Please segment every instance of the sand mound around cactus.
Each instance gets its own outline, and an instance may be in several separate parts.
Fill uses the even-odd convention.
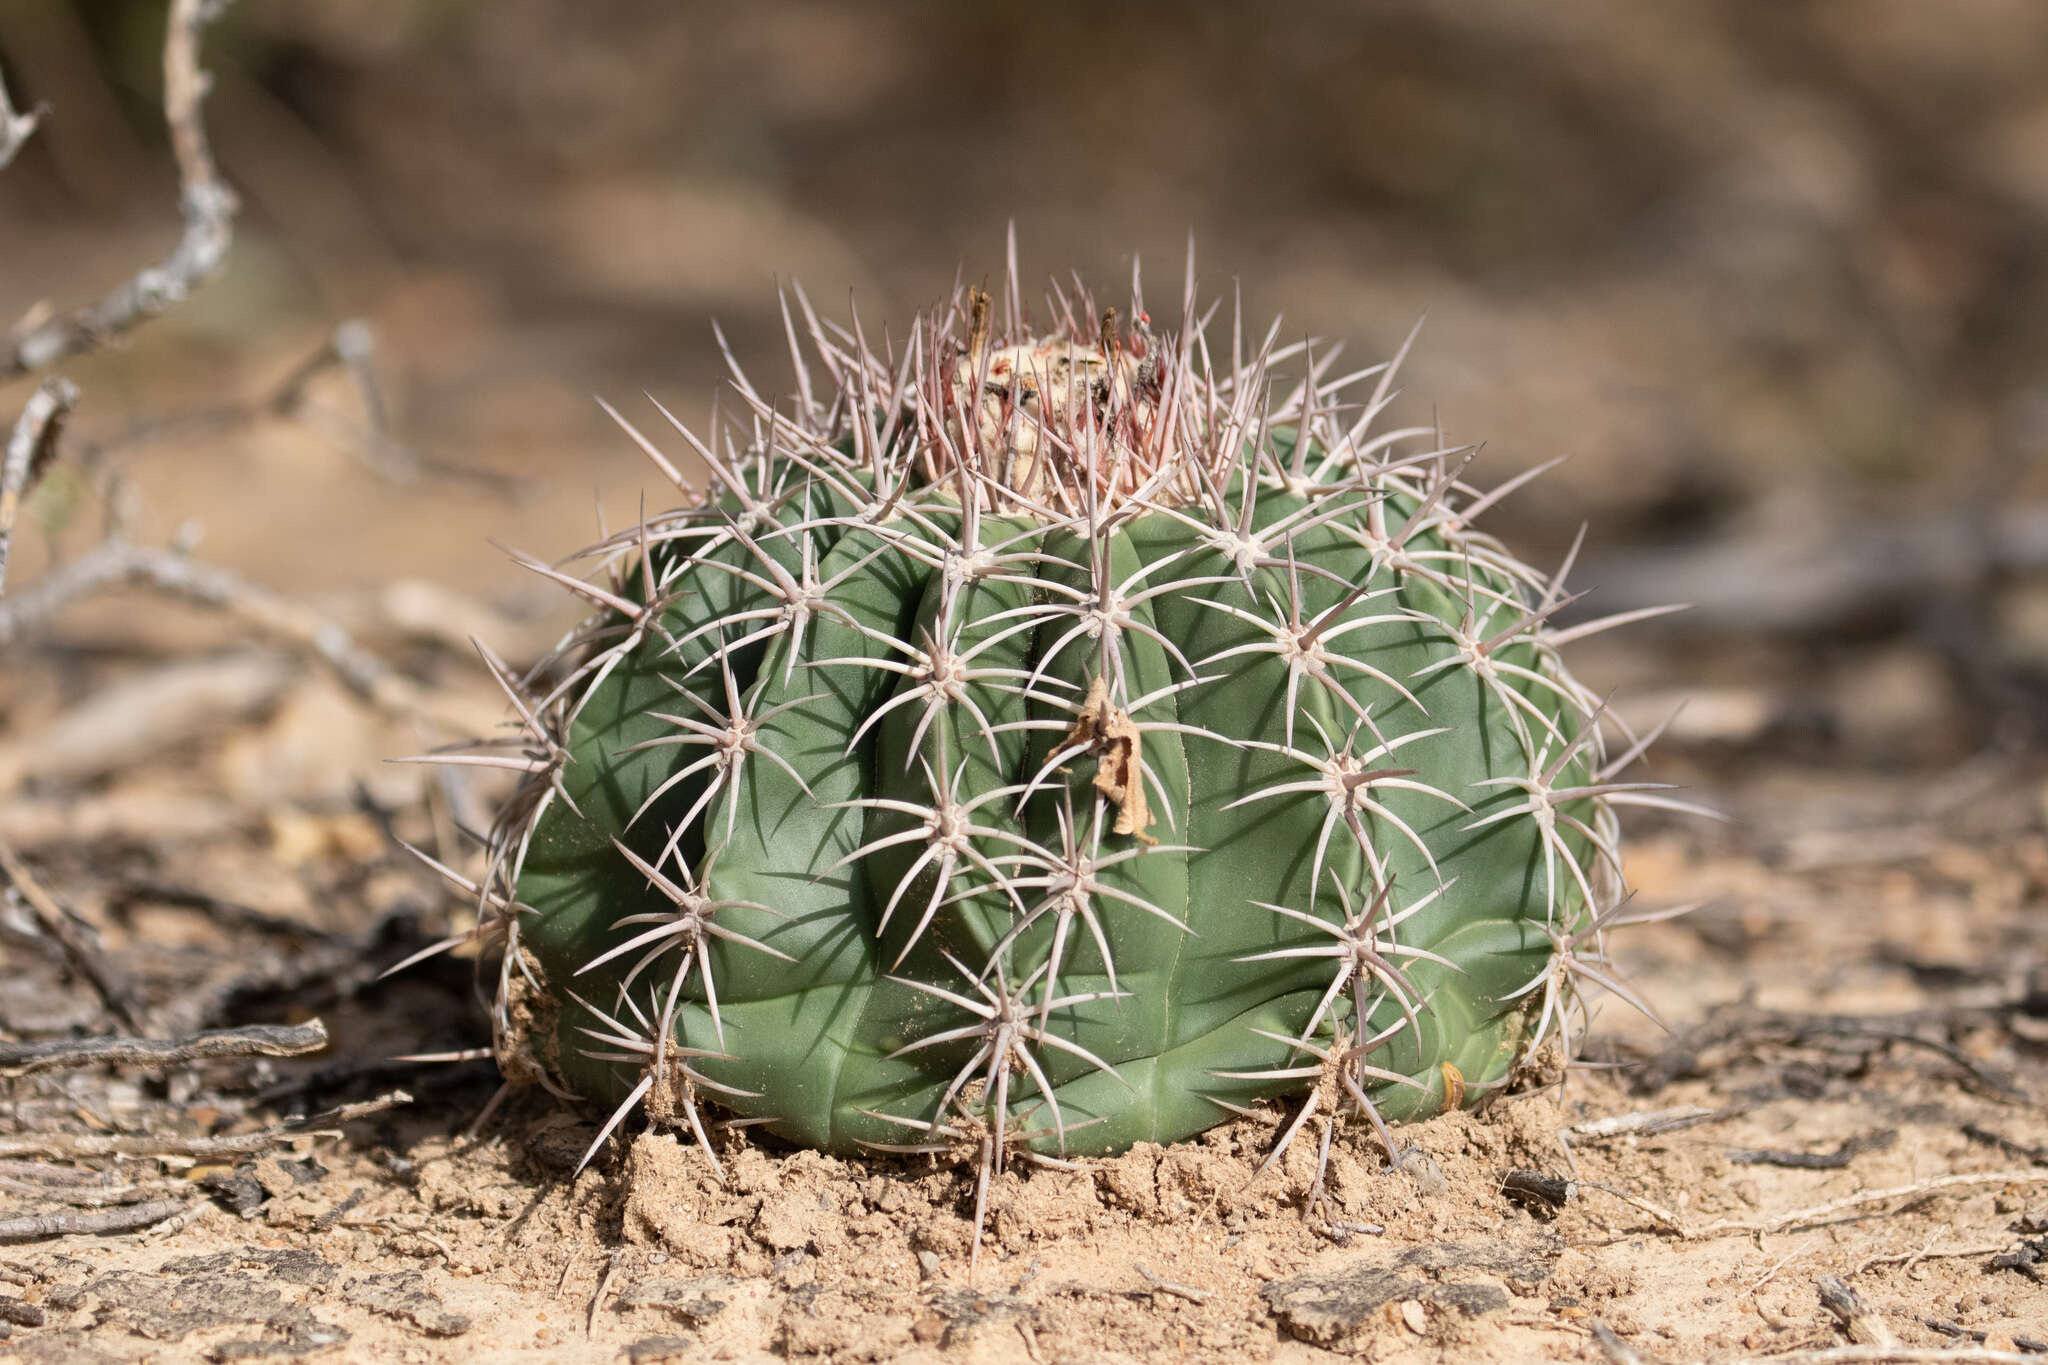
[[[1374,1323],[1339,1324],[1329,1308],[1284,1301],[1290,1278],[1374,1255],[1387,1262],[1391,1301],[1413,1297],[1501,1309],[1550,1278],[1556,1239],[1533,1223],[1481,1232],[1469,1200],[1451,1190],[1489,1190],[1488,1153],[1534,1160],[1541,1127],[1559,1116],[1555,1104],[1537,1102],[1503,1125],[1453,1116],[1421,1128],[1407,1175],[1376,1173],[1372,1155],[1347,1138],[1332,1153],[1329,1217],[1314,1226],[1297,1211],[1314,1177],[1313,1151],[1289,1152],[1278,1167],[1252,1181],[1272,1131],[1247,1122],[1212,1131],[1203,1141],[1164,1149],[1149,1144],[1073,1172],[1018,1167],[997,1178],[990,1193],[989,1241],[979,1275],[968,1281],[972,1180],[956,1171],[744,1150],[729,1163],[730,1185],[720,1188],[700,1153],[664,1133],[637,1138],[602,1197],[616,1200],[626,1254],[644,1268],[637,1287],[621,1296],[628,1319],[650,1322],[690,1302],[702,1349],[715,1354],[772,1348],[788,1354],[936,1351],[1003,1359],[1035,1349],[1053,1359],[1104,1348],[1147,1358],[1193,1336],[1202,1349],[1257,1358],[1274,1350],[1273,1312],[1301,1322],[1305,1333],[1364,1346]],[[703,1301],[724,1297],[728,1309],[707,1314]],[[1416,1259],[1417,1242],[1437,1240],[1430,1256]]]
[[[1289,1150],[1276,1167],[1252,1179],[1272,1141],[1273,1128],[1245,1121],[1213,1130],[1199,1141],[1165,1148],[1144,1143],[1120,1157],[1087,1162],[1074,1172],[1017,1165],[990,1183],[988,1246],[978,1288],[1008,1284],[1033,1262],[1085,1240],[1127,1242],[1141,1261],[1148,1246],[1172,1261],[1195,1247],[1297,1224],[1333,1244],[1367,1235],[1350,1229],[1430,1220],[1429,1201],[1452,1183],[1494,1183],[1474,1164],[1508,1152],[1523,1165],[1541,1160],[1542,1124],[1558,1115],[1555,1104],[1539,1101],[1501,1125],[1449,1117],[1415,1132],[1416,1151],[1397,1176],[1383,1172],[1378,1155],[1348,1135],[1333,1146],[1322,1218],[1310,1220],[1300,1212],[1315,1178],[1315,1149]],[[974,1171],[921,1162],[882,1164],[799,1152],[776,1156],[750,1146],[735,1153],[722,1188],[701,1153],[669,1133],[650,1133],[635,1139],[617,1172],[622,1235],[628,1243],[667,1253],[678,1264],[745,1274],[772,1274],[813,1257],[884,1284],[914,1285],[936,1278],[966,1282]],[[1187,1233],[1188,1246],[1175,1246],[1176,1228]]]
[[[1911,1211],[1878,1202],[1860,1224],[1790,1228],[1768,1240],[1730,1231],[1686,1240],[1606,1190],[1626,1192],[1695,1226],[1757,1220],[1930,1176],[2004,1171],[2015,1161],[1965,1134],[2011,1126],[2011,1107],[1908,1065],[1851,1087],[1674,1084],[1645,1106],[1618,1086],[1576,1083],[1573,1103],[1537,1095],[1400,1129],[1412,1152],[1393,1174],[1362,1129],[1333,1142],[1321,1211],[1304,1212],[1316,1176],[1314,1143],[1302,1142],[1256,1179],[1274,1129],[1243,1121],[1165,1150],[1149,1144],[1071,1172],[1018,1166],[993,1181],[984,1259],[970,1281],[973,1175],[948,1163],[848,1160],[737,1143],[724,1150],[725,1185],[689,1141],[649,1132],[546,1204],[600,1232],[614,1259],[592,1258],[571,1298],[587,1309],[604,1268],[617,1267],[595,1316],[599,1341],[689,1341],[689,1359],[1077,1361],[1359,1358],[1494,1361],[1578,1358],[1596,1320],[1662,1359],[1838,1340],[1812,1289],[1817,1273],[1862,1269],[1855,1281],[1872,1301],[1935,1305],[1927,1315],[2022,1333],[2031,1285],[1941,1256],[1944,1247],[1992,1242],[2015,1217],[2048,1204],[2048,1184],[1983,1183]],[[1692,1126],[1617,1138],[1572,1137],[1579,1177],[1562,1206],[1502,1189],[1533,1173],[1570,1178],[1559,1135],[1646,1112],[1693,1116]],[[1850,1137],[1848,1162],[1802,1169],[1788,1153],[1829,1155]],[[1904,1314],[1900,1335],[1930,1333]]]

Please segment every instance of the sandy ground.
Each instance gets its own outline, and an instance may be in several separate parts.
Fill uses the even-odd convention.
[[[55,1362],[311,1357],[403,1361],[732,1359],[1109,1361],[1139,1359],[1738,1360],[1856,1342],[2039,1351],[2048,1335],[2048,1295],[2028,1257],[2048,1255],[2048,950],[2039,909],[2048,884],[2042,765],[2024,758],[1983,757],[1939,772],[1764,760],[1757,745],[1674,743],[1662,768],[1719,800],[1736,821],[1639,829],[1630,869],[1648,899],[1709,901],[1689,919],[1632,932],[1621,960],[1674,1027],[1669,1035],[1608,1001],[1586,1049],[1602,1062],[1554,1086],[1400,1131],[1409,1152],[1396,1172],[1364,1131],[1340,1132],[1314,1206],[1315,1129],[1261,1176],[1277,1123],[1244,1121],[1171,1151],[1146,1148],[1072,1172],[1019,1168],[995,1181],[980,1265],[971,1262],[973,1182],[944,1162],[835,1160],[722,1134],[723,1185],[695,1147],[666,1133],[628,1133],[577,1175],[595,1118],[522,1091],[468,1132],[495,1089],[490,1063],[417,1064],[388,1059],[482,1042],[468,962],[374,978],[457,914],[379,827],[431,842],[444,807],[412,775],[334,791],[333,765],[407,747],[318,673],[245,651],[177,662],[49,655],[10,681],[15,716],[49,715],[44,735],[112,686],[184,696],[190,740],[62,802],[25,787],[0,804],[0,836],[26,849],[40,880],[102,934],[160,1034],[207,1025],[323,1018],[335,1042],[320,1056],[148,1075],[48,1074],[11,1081],[17,1131],[225,1133],[404,1087],[416,1102],[252,1157],[119,1162],[130,1181],[212,1198],[172,1231],[31,1238],[0,1249],[1,1358]],[[22,1038],[96,1026],[99,1003],[16,913],[8,925],[5,1027]],[[0,1218],[50,1210],[11,1167],[0,1171]],[[1866,1308],[1853,1328],[1823,1306],[1817,1286],[1836,1276]],[[66,665],[95,684],[81,703],[62,684]]]

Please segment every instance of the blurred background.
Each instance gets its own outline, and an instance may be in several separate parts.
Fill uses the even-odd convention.
[[[1191,234],[1204,298],[1241,293],[1252,325],[1343,342],[1357,365],[1384,358],[1426,313],[1396,416],[1486,445],[1472,476],[1486,485],[1564,457],[1489,519],[1512,547],[1550,564],[1591,524],[1575,580],[1593,611],[1688,600],[1693,612],[1584,644],[1577,666],[1642,724],[1689,700],[1656,767],[1740,816],[1739,834],[1649,825],[1631,869],[1652,898],[1724,897],[1689,930],[1732,952],[1769,941],[1799,962],[1798,899],[1755,882],[1753,861],[1854,871],[1914,953],[1958,951],[1921,888],[1883,881],[1897,864],[1971,832],[2003,842],[1995,908],[2016,913],[2048,892],[2036,742],[2048,644],[2048,8],[2029,0],[1814,0],[1800,4],[1387,0],[1365,4],[1012,6],[789,0],[729,6],[652,0],[240,0],[207,38],[208,122],[222,171],[244,199],[228,269],[187,304],[65,371],[84,391],[66,448],[119,463],[142,494],[144,538],[203,523],[202,556],[328,612],[413,676],[472,692],[486,723],[500,712],[464,641],[473,632],[531,659],[565,622],[566,600],[487,542],[559,557],[667,493],[592,396],[658,422],[642,390],[699,421],[720,385],[714,317],[764,390],[788,385],[775,284],[799,278],[825,313],[897,335],[955,280],[1001,276],[1006,226],[1015,223],[1027,281],[1078,271],[1115,299],[1141,257],[1166,324]],[[235,636],[235,623],[132,597],[70,610],[0,675],[0,828],[25,841],[139,829],[155,875],[299,913],[326,914],[300,875],[222,859],[219,841],[166,853],[148,822],[269,821],[268,850],[380,848],[358,825],[365,791],[388,813],[423,794],[421,773],[379,762],[422,741],[318,680],[237,693],[167,731],[199,759],[146,780],[105,756],[68,760],[47,737],[82,695]],[[0,66],[17,103],[49,114],[0,182],[0,319],[94,299],[177,240],[176,182],[159,111],[162,0],[0,0]],[[7,586],[16,593],[99,533],[76,471],[43,488]],[[288,412],[264,404],[350,318],[374,336],[375,403],[337,370],[317,374]],[[154,780],[160,801],[139,815],[115,799]],[[1975,905],[1985,883],[1973,871],[1942,894]],[[2003,918],[1977,944],[2034,942]],[[0,386],[8,421],[30,387]]]
[[[1986,741],[2048,651],[2048,604],[2026,578],[2048,529],[2021,514],[2048,482],[2048,10],[2027,0],[1516,4],[1445,0],[1256,7],[766,3],[738,6],[627,0],[594,8],[524,0],[242,0],[208,42],[214,146],[245,205],[227,274],[119,352],[69,370],[87,392],[75,429],[92,440],[187,407],[261,395],[345,317],[371,322],[394,433],[425,462],[516,476],[518,498],[481,496],[477,480],[428,476],[400,490],[328,442],[267,426],[149,443],[127,455],[156,520],[204,519],[209,557],[288,588],[327,592],[415,576],[495,595],[524,593],[485,533],[551,557],[588,536],[594,495],[615,521],[632,516],[648,473],[590,396],[646,413],[640,390],[704,414],[718,379],[713,317],[766,388],[785,383],[774,282],[799,278],[825,311],[898,332],[955,279],[1000,274],[1006,223],[1016,223],[1027,280],[1078,271],[1115,296],[1138,256],[1170,297],[1192,232],[1205,297],[1242,287],[1247,315],[1381,359],[1426,312],[1402,415],[1485,445],[1481,481],[1570,457],[1504,509],[1497,528],[1530,554],[1555,556],[1590,521],[1585,585],[1614,608],[1673,594],[1701,607],[1677,632],[1769,641],[1762,661],[1709,649],[1733,675],[1789,659],[1814,724],[1863,724],[1879,747],[1955,750]],[[0,5],[0,61],[19,104],[47,103],[51,116],[0,183],[0,317],[95,296],[175,239],[174,184],[157,105],[163,6],[155,0],[8,0]],[[1886,637],[1893,711],[1859,719],[1824,715],[1833,647]]]

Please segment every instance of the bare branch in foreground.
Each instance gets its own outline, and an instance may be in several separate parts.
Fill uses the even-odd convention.
[[[48,934],[61,945],[74,966],[90,982],[106,1006],[132,1028],[143,1029],[144,1008],[134,988],[123,973],[107,958],[84,925],[78,922],[40,883],[12,847],[0,840],[0,870]],[[5,612],[6,604],[0,603],[0,612]]]
[[[0,1243],[36,1241],[76,1234],[104,1234],[142,1230],[205,1204],[205,1199],[171,1198],[90,1213],[64,1212],[0,1220]]]
[[[200,605],[226,611],[266,635],[306,649],[328,665],[346,687],[374,707],[403,718],[426,721],[457,734],[469,732],[465,719],[443,708],[433,691],[397,672],[357,644],[343,626],[228,571],[197,562],[180,548],[160,549],[136,545],[117,532],[90,551],[55,570],[18,596],[0,601],[0,651],[9,646],[75,600],[120,586],[142,585]]]
[[[0,1176],[0,1192],[31,1197],[78,1207],[105,1207],[130,1206],[152,1198],[189,1193],[189,1183],[178,1180],[156,1180],[145,1182],[109,1183],[102,1187],[70,1185],[55,1185],[43,1180]],[[19,1163],[33,1166],[39,1163]]]
[[[0,468],[0,588],[3,588],[15,524],[23,501],[53,459],[64,422],[79,398],[77,387],[61,377],[45,380],[24,408],[13,429]]]
[[[299,1055],[324,1049],[329,1040],[325,1025],[316,1019],[299,1026],[259,1025],[203,1032],[179,1039],[151,1039],[117,1036],[29,1043],[0,1041],[0,1074],[19,1076],[43,1071],[99,1065],[127,1065],[159,1068],[228,1058],[260,1056],[278,1057]]]
[[[6,167],[29,137],[33,134],[44,112],[40,106],[22,114],[13,107],[5,87],[4,80],[0,80],[0,168]]]
[[[211,80],[198,64],[203,29],[226,9],[226,0],[173,0],[164,49],[164,110],[180,175],[184,231],[174,251],[161,263],[146,267],[97,303],[24,330],[0,354],[0,382],[36,371],[66,358],[90,352],[112,338],[179,303],[219,269],[230,246],[237,197],[218,176],[201,117],[201,105]],[[0,148],[9,135],[0,130]]]
[[[208,1137],[146,1134],[97,1134],[25,1133],[0,1136],[0,1157],[39,1156],[77,1159],[121,1156],[206,1158],[252,1154],[295,1138],[339,1135],[338,1125],[413,1102],[410,1094],[399,1089],[369,1101],[352,1103],[245,1134]]]

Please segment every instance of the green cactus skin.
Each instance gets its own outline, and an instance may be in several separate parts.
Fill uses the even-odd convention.
[[[1553,627],[1563,590],[1469,526],[1488,503],[1461,482],[1467,451],[1395,452],[1428,432],[1366,433],[1388,398],[1393,365],[1330,381],[1329,357],[1265,346],[1218,373],[1200,334],[1080,329],[1092,301],[1055,297],[1060,332],[1034,339],[1010,288],[1008,328],[993,330],[986,296],[957,294],[892,362],[800,311],[837,393],[822,397],[796,341],[798,395],[774,406],[738,375],[745,426],[708,444],[679,429],[714,480],[705,496],[628,425],[688,504],[594,547],[608,587],[533,563],[597,609],[536,682],[499,671],[523,719],[523,789],[495,831],[486,925],[507,938],[497,1044],[509,1067],[613,1109],[607,1134],[634,1108],[693,1129],[714,1164],[707,1105],[828,1152],[978,1150],[983,1179],[1013,1154],[1053,1160],[1186,1139],[1265,1100],[1310,1093],[1387,1122],[1426,1117],[1504,1085],[1534,1043],[1568,1027],[1580,982],[1607,984],[1601,941],[1623,899],[1613,806],[1667,802],[1603,757],[1599,706],[1559,663]],[[1269,378],[1292,360],[1310,376],[1284,385]]]

